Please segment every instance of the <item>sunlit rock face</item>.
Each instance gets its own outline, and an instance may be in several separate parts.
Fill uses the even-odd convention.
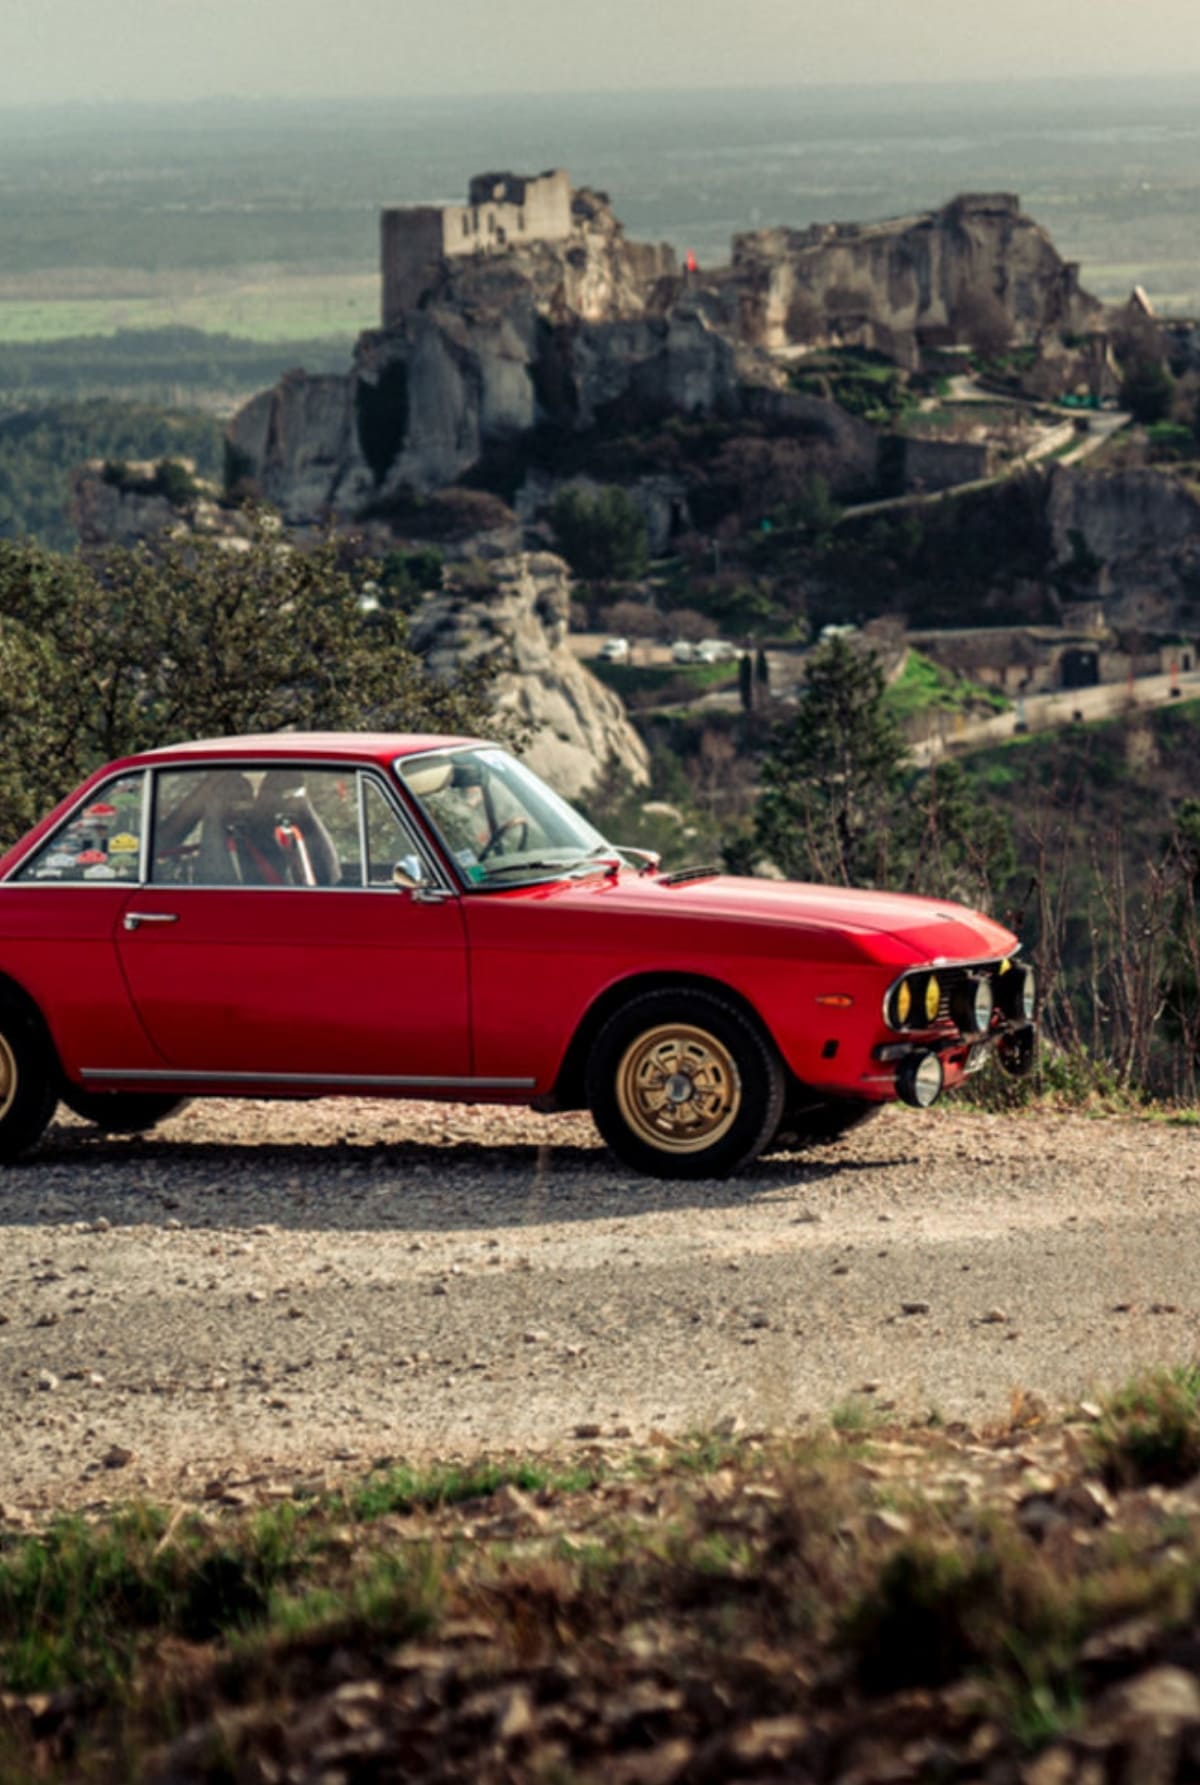
[[[1047,233],[1021,210],[1015,194],[962,194],[939,211],[867,224],[818,224],[804,230],[768,229],[734,237],[732,291],[738,307],[738,327],[747,340],[772,350],[798,345],[845,343],[877,348],[906,363],[922,344],[976,343],[982,336],[1007,332],[1012,342],[1030,342],[1049,329],[1082,331],[1100,324],[1103,307],[1079,287],[1077,266],[1062,259]]]
[[[529,730],[532,740],[523,755],[532,768],[570,799],[591,792],[615,773],[640,787],[650,780],[646,748],[631,725],[620,700],[580,664],[567,643],[570,579],[566,564],[550,553],[521,553],[487,563],[487,586],[475,586],[470,571],[447,571],[447,588],[427,598],[412,619],[412,641],[435,673],[450,677],[461,667],[500,647],[507,653],[510,665],[496,680],[493,697],[497,713],[515,715]]]

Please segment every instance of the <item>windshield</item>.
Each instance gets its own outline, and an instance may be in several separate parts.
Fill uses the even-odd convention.
[[[616,853],[603,837],[537,776],[505,751],[487,747],[431,753],[396,761],[398,773],[468,882],[476,886],[509,884],[522,879],[553,878],[583,867],[599,855],[615,859]]]

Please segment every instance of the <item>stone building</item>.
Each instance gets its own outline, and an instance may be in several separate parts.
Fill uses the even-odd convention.
[[[381,246],[383,285],[383,327],[391,328],[418,306],[423,295],[433,286],[442,262],[467,256],[494,254],[537,243],[561,243],[571,236],[574,225],[570,179],[565,170],[552,170],[533,177],[493,172],[471,178],[467,205],[427,206],[383,209],[381,220]]]

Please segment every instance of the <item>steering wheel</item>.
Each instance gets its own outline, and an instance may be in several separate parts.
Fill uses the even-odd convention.
[[[511,852],[516,853],[528,847],[530,827],[530,818],[520,814],[515,814],[501,822],[479,854],[479,860],[484,861],[494,854],[499,853],[505,837],[520,828],[521,834],[520,841]]]

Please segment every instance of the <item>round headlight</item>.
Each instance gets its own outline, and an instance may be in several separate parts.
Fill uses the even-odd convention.
[[[941,1005],[941,987],[936,975],[931,973],[925,983],[923,1003],[926,1020],[932,1024],[936,1019]]]
[[[1008,1017],[1025,1022],[1031,1022],[1036,1014],[1037,1002],[1037,985],[1036,974],[1030,963],[1016,963],[1000,982],[1002,1008]]]
[[[902,1063],[896,1078],[897,1092],[904,1101],[917,1108],[928,1109],[938,1100],[943,1087],[944,1073],[940,1057],[931,1052],[911,1056]]]
[[[1036,1013],[1037,1003],[1037,990],[1036,975],[1032,966],[1026,964],[1022,971],[1020,986],[1020,1012],[1026,1021],[1032,1021]]]
[[[903,980],[897,989],[894,1001],[894,1013],[897,1027],[902,1027],[907,1023],[912,1010],[912,994],[911,985],[907,980]]]
[[[986,1031],[990,1025],[994,1009],[994,998],[990,981],[984,977],[973,982],[971,986],[971,1010],[974,1032],[981,1033]]]
[[[958,1028],[965,1034],[977,1034],[985,1032],[990,1024],[994,1007],[994,1000],[990,981],[985,977],[965,978],[953,987],[950,996],[951,1014]]]

